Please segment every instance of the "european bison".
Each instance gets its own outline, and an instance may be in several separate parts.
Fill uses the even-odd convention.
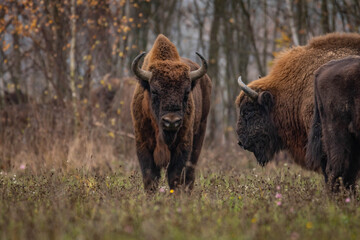
[[[314,106],[313,97],[313,74],[315,70],[325,63],[331,60],[343,58],[350,55],[360,55],[360,35],[355,33],[351,34],[345,34],[334,33],[314,38],[308,45],[296,47],[282,53],[275,61],[272,69],[268,75],[252,82],[247,86],[239,79],[239,83],[243,91],[237,97],[236,104],[239,109],[239,115],[237,125],[237,133],[240,146],[254,153],[259,164],[264,165],[272,159],[275,153],[282,149],[288,150],[297,164],[315,170],[319,169],[307,167],[305,158],[306,146],[312,118]]]
[[[337,192],[342,179],[344,186],[348,188],[354,185],[360,166],[360,80],[360,56],[352,56],[343,59],[331,61],[320,67],[315,73],[315,78],[314,91],[315,101],[314,116],[310,133],[306,154],[307,159],[311,165],[317,167],[321,166],[325,177],[325,182],[329,176],[329,183],[332,190]]]
[[[146,53],[139,54],[132,63],[132,70],[139,80],[135,89],[131,106],[132,116],[136,140],[136,150],[143,176],[144,188],[149,191],[155,190],[157,186],[161,168],[167,166],[167,175],[169,187],[173,189],[180,185],[184,185],[186,190],[191,190],[194,182],[194,169],[199,156],[204,138],[208,113],[210,105],[211,81],[206,74],[207,64],[204,58],[197,53],[202,61],[202,65],[198,70],[198,65],[187,59],[180,57],[175,46],[164,35],[159,35],[156,40],[150,52],[146,55],[143,66],[139,69],[139,61]]]

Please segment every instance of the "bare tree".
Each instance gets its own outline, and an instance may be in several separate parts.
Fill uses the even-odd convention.
[[[219,67],[219,55],[220,49],[219,34],[221,23],[224,13],[225,1],[219,0],[213,0],[214,12],[212,21],[211,26],[210,38],[209,51],[209,61],[208,74],[211,78],[213,87],[212,90],[212,95],[211,102],[213,103],[210,112],[209,139],[215,139],[220,120],[218,117],[219,105],[217,104],[220,100],[219,84],[220,80]]]
[[[70,87],[72,95],[72,102],[74,114],[75,124],[75,130],[78,123],[78,116],[77,97],[77,93],[75,83],[76,85],[75,72],[76,65],[75,58],[75,54],[76,34],[76,0],[71,0],[71,14],[70,18],[71,24],[71,35],[70,50],[69,55],[70,53]]]
[[[290,1],[291,0],[286,0],[286,5],[289,17],[289,22],[292,35],[293,42],[295,46],[298,46],[299,44],[299,39],[296,27],[295,28],[294,14],[292,9],[292,5]]]

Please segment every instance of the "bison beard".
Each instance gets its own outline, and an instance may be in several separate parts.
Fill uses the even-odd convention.
[[[315,97],[314,117],[308,143],[306,156],[309,163],[321,165],[326,182],[328,181],[330,189],[334,192],[338,192],[342,183],[346,188],[350,188],[354,186],[360,166],[360,152],[359,148],[360,142],[360,72],[360,57],[356,56],[352,56],[342,59],[329,62],[318,69],[315,73],[315,83],[314,87]]]
[[[166,145],[168,145],[171,150],[173,144],[174,143],[177,136],[177,131],[170,131],[162,130],[162,136],[164,141]]]
[[[139,60],[146,54],[140,54],[133,62],[132,69],[139,81],[135,90],[131,106],[136,142],[136,150],[143,176],[144,188],[148,191],[153,191],[157,188],[161,168],[167,168],[167,177],[170,188],[173,189],[179,186],[185,186],[185,190],[191,190],[193,186],[195,177],[194,172],[198,159],[205,134],[207,118],[210,105],[211,81],[206,74],[207,64],[204,58],[199,54],[203,64],[200,68],[188,59],[180,58],[175,46],[163,35],[159,35],[149,53],[146,57],[142,68],[138,67]]]
[[[238,144],[246,150],[253,152],[258,162],[261,166],[265,166],[273,157],[275,153],[276,153],[280,150],[279,146],[281,146],[281,140],[278,135],[270,116],[270,111],[272,107],[273,103],[272,96],[267,93],[267,99],[265,100],[264,94],[260,97],[258,102],[249,101],[244,104],[241,108],[240,117],[238,121],[237,126]]]

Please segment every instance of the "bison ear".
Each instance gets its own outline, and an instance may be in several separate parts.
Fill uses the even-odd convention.
[[[141,79],[137,78],[138,81],[142,87],[146,90],[150,91],[150,86],[149,82]]]
[[[259,94],[258,99],[258,103],[263,106],[268,110],[270,110],[272,107],[274,103],[274,99],[273,95],[269,92],[268,91],[264,91],[260,93]]]

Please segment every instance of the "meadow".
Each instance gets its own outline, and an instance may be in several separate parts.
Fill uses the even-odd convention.
[[[9,106],[0,112],[0,239],[184,239],[357,239],[360,234],[360,218],[359,197],[328,194],[321,174],[304,170],[294,164],[286,153],[281,154],[272,162],[263,168],[258,165],[252,153],[242,150],[236,143],[235,131],[230,126],[227,130],[228,139],[217,139],[216,144],[206,139],[197,168],[195,185],[191,194],[169,189],[164,171],[157,191],[153,194],[144,193],[140,169],[136,155],[129,105],[131,90],[118,99],[120,105],[112,112],[105,114],[95,106],[89,116],[87,105],[81,102],[76,124],[71,107],[63,107],[53,102],[46,104],[22,104]]]
[[[7,239],[294,239],[357,239],[360,234],[360,210],[358,197],[331,196],[325,191],[322,175],[304,170],[288,161],[276,161],[263,168],[257,165],[253,155],[243,151],[237,146],[231,144],[215,148],[204,147],[199,163],[194,190],[190,194],[179,191],[170,191],[164,176],[161,180],[157,193],[147,194],[143,191],[142,180],[134,150],[130,143],[127,154],[120,154],[115,148],[115,140],[107,133],[92,140],[81,138],[53,145],[47,140],[52,147],[47,153],[39,154],[41,160],[29,151],[14,153],[10,167],[0,172],[0,239]],[[61,155],[62,146],[69,146],[65,154]],[[66,157],[67,161],[60,161],[60,156]]]
[[[259,166],[251,153],[242,150],[236,143],[235,130],[237,116],[234,102],[240,91],[236,79],[241,75],[246,84],[261,76],[266,76],[274,63],[274,58],[293,46],[306,45],[311,38],[331,32],[360,32],[360,0],[315,1],[245,0],[64,0],[0,0],[0,239],[208,239],[360,239],[360,196],[332,195],[326,191],[322,174],[304,170],[292,163],[284,152],[264,168]],[[144,192],[140,170],[135,151],[133,130],[129,108],[136,81],[130,67],[135,57],[142,52],[149,52],[158,34],[164,34],[174,43],[180,55],[198,63],[195,52],[201,53],[209,63],[208,73],[212,83],[211,109],[208,118],[207,133],[197,169],[194,190],[190,193],[169,189],[164,172],[157,191],[151,195]]]

